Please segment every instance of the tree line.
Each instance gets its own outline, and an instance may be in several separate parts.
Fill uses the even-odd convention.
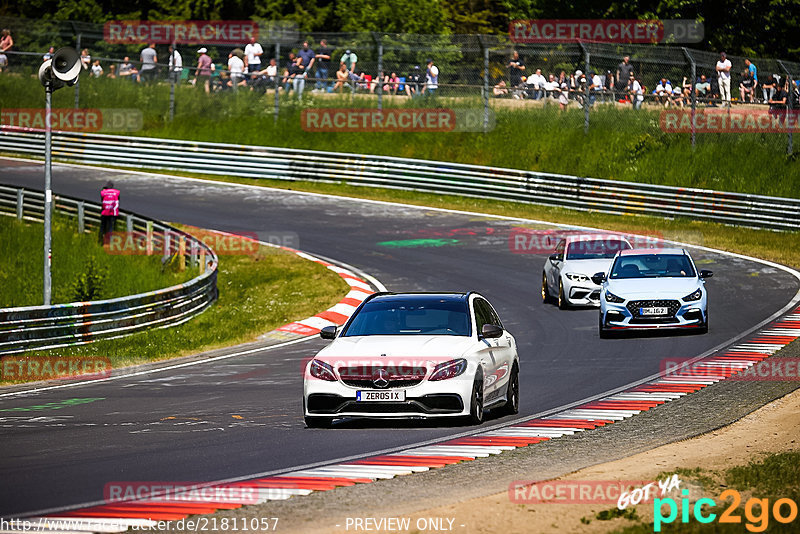
[[[109,20],[248,20],[254,17],[270,20],[287,20],[296,23],[301,32],[348,32],[375,31],[395,33],[448,34],[507,33],[509,21],[517,19],[696,19],[705,25],[705,40],[694,47],[712,51],[726,50],[729,54],[800,60],[800,39],[796,38],[800,23],[800,2],[795,0],[644,0],[637,2],[629,0],[568,0],[556,2],[540,0],[265,0],[258,2],[239,0],[10,0],[0,4],[0,16],[103,23]]]

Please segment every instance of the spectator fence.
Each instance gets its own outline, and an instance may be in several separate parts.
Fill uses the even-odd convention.
[[[694,110],[720,104],[715,71],[718,54],[672,45],[615,44],[580,41],[561,43],[515,43],[504,35],[422,35],[366,32],[294,34],[268,32],[259,40],[263,47],[262,68],[274,57],[279,74],[273,78],[261,77],[257,84],[251,79],[248,84],[266,92],[276,120],[301,87],[283,78],[288,52],[297,52],[305,39],[316,51],[324,38],[332,52],[325,79],[318,63],[303,82],[303,93],[313,95],[303,105],[326,107],[332,100],[326,97],[334,89],[347,95],[369,97],[358,101],[379,109],[389,106],[409,105],[415,95],[433,94],[437,102],[452,101],[484,111],[484,131],[488,131],[490,110],[502,106],[559,106],[562,73],[567,86],[565,97],[566,107],[583,109],[582,128],[588,132],[592,122],[592,110],[599,106],[632,107],[636,98],[628,90],[628,80],[618,80],[619,65],[626,54],[643,91],[643,106],[654,110],[666,105]],[[10,28],[18,44],[9,54],[11,71],[34,74],[49,46],[71,46],[89,49],[92,60],[99,59],[107,76],[110,65],[119,65],[125,55],[138,67],[139,54],[144,44],[112,44],[103,40],[103,25],[80,23],[0,18],[0,27]],[[173,120],[179,100],[174,86],[190,84],[194,78],[197,50],[201,45],[178,45],[183,65],[178,76],[168,76],[166,45],[158,45],[158,83],[170,83],[170,101],[166,120]],[[774,74],[795,93],[800,77],[800,62],[750,57],[759,70],[759,82]],[[213,91],[230,91],[227,55],[244,44],[206,46],[217,66],[210,85]],[[345,82],[337,84],[336,69],[348,49],[357,55],[357,63]],[[728,56],[733,65],[731,91],[738,106],[740,73],[745,69],[744,57]],[[792,153],[792,131],[784,135],[770,135],[768,142]],[[439,70],[437,88],[425,83],[429,58]],[[705,75],[712,86],[706,96],[693,90],[699,76]],[[670,96],[654,93],[661,79],[667,80],[675,93]],[[75,106],[91,107],[91,100],[80,96],[81,83],[75,86]],[[717,133],[698,134],[692,129],[691,146],[706,139],[713,141]],[[768,105],[758,87],[755,101],[746,105],[761,110]],[[519,54],[525,70],[510,67],[515,49]],[[592,89],[592,72],[596,74],[600,86]],[[786,108],[798,107],[791,97],[787,99]],[[418,71],[423,81],[411,82]],[[80,79],[91,75],[87,68]],[[539,68],[545,83],[536,75]]]

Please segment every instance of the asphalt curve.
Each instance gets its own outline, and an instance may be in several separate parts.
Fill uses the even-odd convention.
[[[596,310],[561,311],[540,301],[539,286],[544,255],[511,253],[507,244],[511,230],[520,223],[492,218],[275,190],[250,188],[55,164],[54,192],[96,201],[103,182],[112,178],[121,192],[122,208],[164,220],[228,231],[254,231],[263,236],[297,235],[299,249],[349,263],[378,278],[390,290],[480,291],[491,300],[518,341],[521,359],[521,414],[532,414],[602,392],[658,372],[661,359],[694,356],[737,335],[780,309],[797,292],[798,280],[784,271],[739,258],[697,251],[692,254],[702,267],[716,271],[709,284],[712,323],[709,335],[639,337],[599,340]],[[207,481],[265,472],[344,457],[463,432],[465,428],[413,423],[346,424],[330,430],[306,430],[301,415],[301,363],[324,344],[319,338],[291,346],[181,369],[0,399],[0,468],[5,482],[0,486],[0,517],[101,500],[105,484],[116,481]],[[39,163],[0,160],[0,182],[41,190],[43,170]],[[33,407],[71,399],[89,399],[81,404],[63,404],[59,409],[29,410]]]

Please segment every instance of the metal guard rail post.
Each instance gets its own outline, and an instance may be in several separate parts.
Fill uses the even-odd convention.
[[[177,252],[179,239],[169,240],[170,236],[183,237],[190,255],[190,263],[196,266],[198,257],[204,257],[205,266],[200,265],[201,273],[187,282],[166,288],[134,295],[98,301],[69,303],[50,306],[31,306],[11,308],[0,308],[0,354],[5,355],[40,349],[56,348],[87,343],[100,339],[115,338],[153,328],[164,328],[178,325],[198,315],[210,306],[217,298],[217,275],[218,259],[214,251],[203,242],[176,228],[130,212],[121,212],[119,217],[125,221],[127,230],[144,234],[151,228],[155,250],[169,246],[169,253]],[[33,221],[42,221],[44,206],[44,196],[42,192],[0,185],[0,214]],[[85,227],[98,227],[100,218],[100,205],[60,195],[54,198],[54,210],[70,216],[82,215]]]
[[[636,214],[668,217],[685,217],[749,227],[779,230],[800,230],[800,199],[786,198],[551,174],[512,169],[379,156],[137,137],[65,132],[54,132],[54,156],[62,160],[88,164],[185,171],[207,174],[288,180],[307,180],[421,191],[442,194],[453,194],[540,204],[616,214]],[[3,126],[0,130],[0,152],[29,155],[42,154],[44,133]]]

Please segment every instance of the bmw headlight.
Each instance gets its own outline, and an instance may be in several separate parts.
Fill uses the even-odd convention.
[[[609,291],[606,291],[605,296],[605,298],[607,302],[616,303],[622,303],[626,300],[622,298],[618,296],[617,296]]]
[[[575,273],[566,273],[565,276],[570,280],[576,282],[587,282],[589,279],[589,277],[583,274]]]
[[[681,299],[685,302],[690,302],[699,300],[702,296],[702,291],[699,287],[697,290]]]

